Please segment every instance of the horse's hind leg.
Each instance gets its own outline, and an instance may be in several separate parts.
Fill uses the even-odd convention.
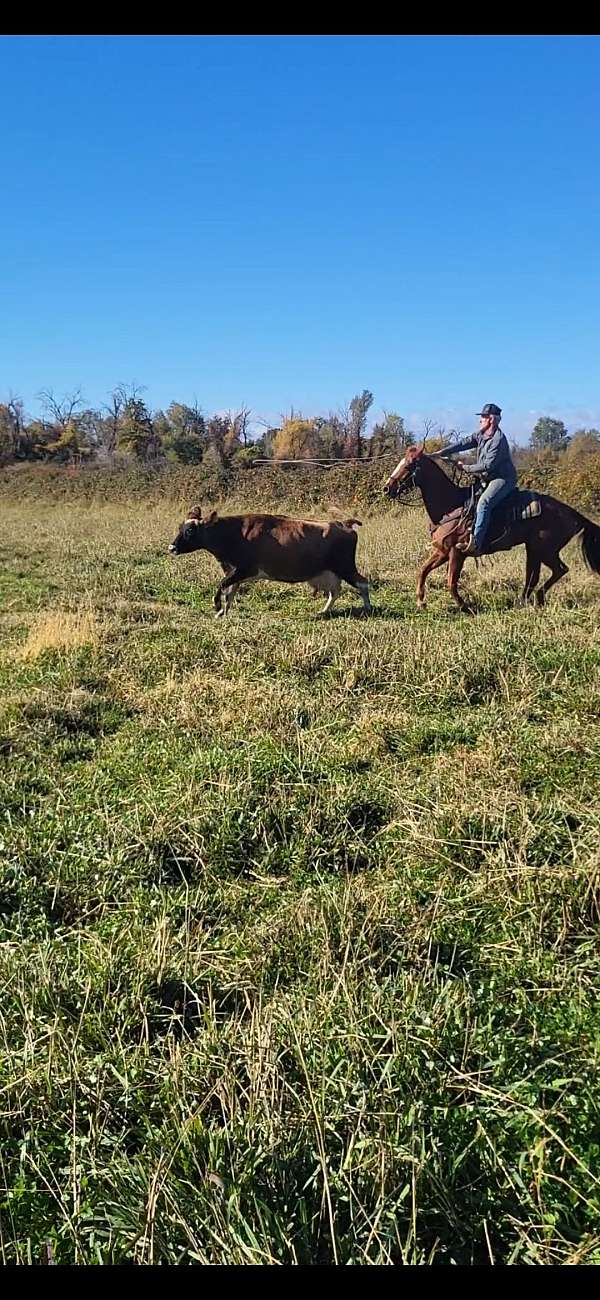
[[[425,562],[421,569],[418,577],[417,590],[416,595],[418,608],[425,609],[426,605],[425,592],[426,580],[431,571],[439,567],[447,561],[447,555],[435,549]]]
[[[551,571],[550,577],[536,593],[536,601],[539,606],[543,606],[545,602],[545,598],[549,590],[563,577],[568,573],[568,567],[562,561],[558,552],[557,552],[543,561]]]
[[[525,605],[527,604],[539,581],[541,565],[541,560],[537,552],[531,543],[526,543],[526,567],[525,584],[521,599],[521,603]]]

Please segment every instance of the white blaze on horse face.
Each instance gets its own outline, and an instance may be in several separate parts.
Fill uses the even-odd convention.
[[[391,482],[397,477],[400,472],[405,466],[406,461],[405,458],[402,458],[394,470],[391,475]]]

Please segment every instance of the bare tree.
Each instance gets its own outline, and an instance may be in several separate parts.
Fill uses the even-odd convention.
[[[422,422],[422,435],[423,433],[422,442],[424,444],[431,438],[436,436],[437,425],[435,420],[430,417],[425,417]]]
[[[225,442],[226,449],[229,454],[237,447],[247,447],[249,440],[249,427],[251,411],[243,404],[238,411],[228,411],[225,418],[228,426]]]
[[[65,395],[60,399],[56,397],[53,390],[51,388],[42,390],[37,396],[48,419],[63,430],[75,421],[77,414],[83,409],[84,403],[81,388],[77,388],[74,392]]]
[[[108,400],[101,409],[106,413],[99,429],[99,448],[111,462],[117,450],[122,424],[124,411],[128,403],[135,403],[141,400],[145,387],[134,381],[128,383],[120,382],[111,392]]]
[[[243,404],[235,416],[237,424],[240,439],[244,448],[248,446],[249,441],[251,441],[250,432],[251,410]]]
[[[117,447],[122,413],[128,398],[127,387],[123,384],[118,384],[111,393],[108,402],[104,404],[105,417],[102,428],[101,447],[103,452],[110,460],[114,457]]]

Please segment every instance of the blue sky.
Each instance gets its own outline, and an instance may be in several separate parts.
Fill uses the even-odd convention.
[[[337,408],[365,386],[375,392],[375,410],[398,409],[416,429],[427,415],[469,430],[484,400],[503,405],[505,430],[523,439],[540,412],[562,417],[571,428],[600,421],[600,39],[592,37],[239,37],[2,37],[0,41],[0,151],[4,183],[0,217],[0,397],[12,390],[35,412],[38,390],[51,385],[58,394],[80,385],[89,402],[98,405],[116,382],[137,380],[153,407],[196,398],[207,412],[245,403],[267,421],[293,406],[309,414]]]

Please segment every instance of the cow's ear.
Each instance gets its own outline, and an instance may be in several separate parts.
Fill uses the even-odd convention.
[[[209,525],[213,523],[217,518],[217,512],[214,510],[207,515],[203,521],[204,525]]]

